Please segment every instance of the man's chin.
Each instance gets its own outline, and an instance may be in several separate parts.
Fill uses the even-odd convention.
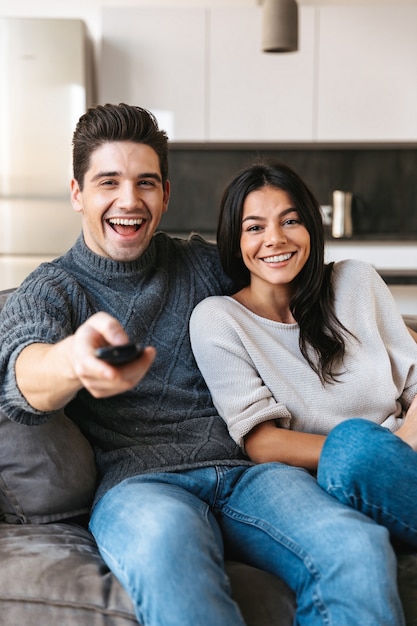
[[[95,253],[99,255],[113,260],[119,262],[131,262],[136,260],[141,257],[148,247],[152,238],[149,233],[144,230],[141,234],[137,233],[136,237],[126,238],[124,239],[113,235],[99,240],[84,234],[84,239],[87,246]]]
[[[123,250],[112,250],[108,257],[115,261],[119,262],[123,262],[127,263],[136,261],[137,259],[141,257],[143,253],[146,249],[141,246],[140,249],[136,248],[137,249]]]

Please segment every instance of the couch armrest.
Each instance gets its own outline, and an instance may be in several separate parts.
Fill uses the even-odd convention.
[[[412,330],[417,331],[417,315],[404,315],[403,318],[407,326],[412,329]]]

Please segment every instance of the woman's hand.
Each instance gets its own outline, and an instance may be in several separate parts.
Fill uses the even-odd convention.
[[[413,449],[417,451],[417,394],[411,403],[405,416],[404,421],[400,428],[395,432],[395,434],[409,444]]]

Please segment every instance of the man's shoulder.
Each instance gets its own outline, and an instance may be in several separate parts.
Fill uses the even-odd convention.
[[[10,294],[10,300],[25,298],[32,299],[45,298],[52,299],[59,294],[73,294],[78,284],[76,279],[65,265],[64,256],[47,262],[43,262],[30,273]]]
[[[186,238],[173,237],[165,233],[161,232],[155,235],[154,239],[157,250],[168,250],[165,259],[172,271],[178,270],[182,277],[189,277],[202,288],[202,295],[231,293],[234,291],[232,281],[223,271],[219,257],[217,246],[214,242],[205,239],[197,233],[192,233]]]
[[[191,266],[197,270],[204,267],[207,273],[214,271],[217,276],[221,275],[222,271],[217,247],[215,243],[207,240],[197,233],[191,233],[187,238],[175,237],[159,231],[154,237],[154,241],[156,246],[157,254],[166,255],[167,261],[181,259],[186,265]]]
[[[208,255],[218,258],[218,251],[215,242],[206,239],[198,233],[190,233],[189,236],[185,237],[174,236],[159,230],[154,236],[154,241],[158,249],[159,248],[167,248],[173,251],[182,252],[187,252],[197,250]]]

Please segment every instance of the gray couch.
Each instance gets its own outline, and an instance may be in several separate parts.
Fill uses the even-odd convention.
[[[96,474],[93,455],[88,443],[71,421],[62,412],[48,424],[29,427],[16,424],[0,414],[0,626],[125,626],[137,624],[128,596],[102,560],[92,537],[85,526],[95,486]],[[294,614],[294,596],[285,584],[273,576],[237,562],[227,561],[226,566],[231,582],[233,595],[239,604],[248,626],[292,626]],[[399,557],[399,582],[408,626],[417,626],[417,556],[404,552]],[[0,307],[10,292],[0,292]],[[417,328],[417,318],[407,320]]]

